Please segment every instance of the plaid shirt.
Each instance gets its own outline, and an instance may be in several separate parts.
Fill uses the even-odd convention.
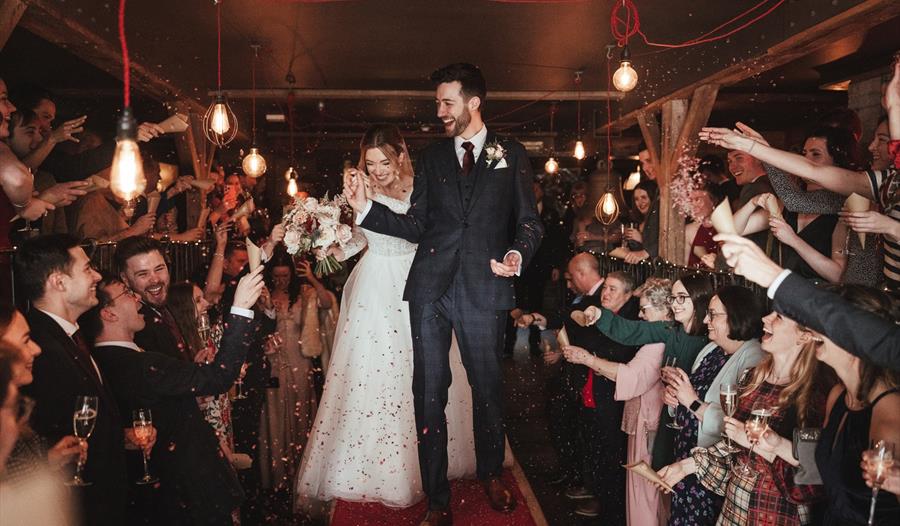
[[[823,496],[823,486],[796,485],[793,478],[796,468],[778,457],[771,463],[756,454],[749,460],[752,472],[750,477],[738,477],[732,472],[728,454],[724,450],[725,442],[721,441],[709,448],[693,448],[692,454],[697,466],[696,476],[705,487],[726,498],[717,525],[722,526],[768,525],[781,526],[807,525],[811,523],[810,504]],[[734,418],[742,421],[746,420],[754,403],[758,400],[768,401],[772,407],[776,406],[781,387],[764,382],[757,390],[739,399],[739,406]],[[794,425],[793,418],[785,418],[784,412],[779,410],[770,418],[769,427],[782,436],[791,436]],[[748,462],[747,450],[733,455],[735,463]],[[821,404],[816,403],[816,408],[824,409],[824,399]]]

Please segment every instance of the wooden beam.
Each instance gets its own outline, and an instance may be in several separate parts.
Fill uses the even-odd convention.
[[[19,22],[27,6],[22,0],[0,0],[0,51],[4,48],[6,43]]]
[[[402,90],[398,89],[386,90],[362,89],[327,89],[305,88],[294,89],[286,88],[256,89],[256,100],[286,100],[289,93],[293,92],[295,100],[368,100],[379,99],[434,100],[435,94],[434,90]],[[560,101],[575,101],[579,99],[586,102],[593,101],[621,100],[625,94],[617,91],[599,91],[595,90],[582,92],[569,90],[545,91],[490,91],[487,97],[492,101],[533,101],[537,100]],[[229,99],[250,99],[253,95],[252,89],[223,89]],[[216,91],[208,91],[209,96],[215,95]]]
[[[685,98],[690,95],[695,86],[705,84],[731,85],[761,73],[789,63],[845,37],[862,33],[873,27],[900,15],[900,3],[895,0],[866,0],[837,15],[798,33],[776,45],[767,49],[764,54],[752,57],[734,64],[692,84],[679,89],[617,119],[610,125],[615,129],[623,129],[631,126],[635,123],[638,113],[658,110],[668,101]]]
[[[203,132],[202,116],[189,111],[190,102],[182,100],[176,103],[176,111],[188,115],[188,129],[183,133],[179,134],[175,142],[180,166],[191,166],[195,178],[199,180],[209,179],[211,161],[215,151],[215,147],[205,139]],[[200,212],[206,201],[206,192],[188,192],[187,197],[187,224],[192,226],[197,224]]]
[[[65,7],[52,0],[28,0],[29,7],[21,18],[20,24],[26,29],[47,41],[68,50],[80,58],[117,78],[122,80],[122,61],[120,49],[117,41],[110,41],[109,35],[102,35],[77,22],[70,15]],[[206,108],[197,101],[190,98],[174,85],[160,75],[131,58],[131,77],[132,87],[159,101],[187,100],[192,112],[203,114]]]
[[[642,112],[638,113],[637,118],[644,141],[650,155],[651,163],[654,167],[659,167],[661,162],[660,151],[661,153],[660,130],[658,121],[654,112]]]
[[[666,102],[662,107],[661,163],[658,167],[657,180],[660,192],[660,232],[659,255],[665,260],[677,264],[684,264],[684,236],[685,224],[684,219],[678,212],[672,201],[669,183],[677,169],[678,156],[674,154],[674,148],[678,140],[688,112],[688,101],[684,99],[674,99]]]
[[[687,115],[679,133],[678,139],[671,153],[676,159],[682,156],[694,157],[699,143],[698,134],[701,128],[706,125],[715,103],[719,85],[711,85],[703,85],[694,90],[689,109]]]

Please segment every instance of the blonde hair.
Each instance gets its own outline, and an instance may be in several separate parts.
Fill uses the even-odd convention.
[[[366,153],[369,149],[378,148],[385,156],[398,171],[401,178],[414,177],[410,156],[405,142],[396,126],[388,125],[375,125],[367,130],[360,142],[360,155],[356,169],[367,174],[365,159]]]
[[[671,318],[671,306],[668,302],[668,297],[671,295],[672,281],[668,279],[652,277],[646,280],[635,292],[635,295],[639,297],[646,297],[651,305],[655,308],[665,311]]]
[[[798,427],[805,427],[809,424],[818,426],[819,422],[810,422],[813,416],[822,410],[819,406],[814,408],[814,404],[824,390],[830,387],[825,385],[827,381],[821,379],[829,376],[822,374],[821,362],[817,360],[815,351],[820,342],[812,339],[801,347],[791,367],[788,384],[781,390],[778,400],[778,408],[784,412],[793,407],[796,411]],[[772,354],[764,353],[763,359],[757,364],[747,385],[740,396],[746,396],[755,391],[765,380],[774,369],[774,359]],[[811,330],[798,324],[798,331],[813,334]]]

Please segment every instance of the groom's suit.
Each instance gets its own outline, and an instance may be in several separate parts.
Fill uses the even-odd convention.
[[[445,139],[428,147],[418,159],[411,205],[406,214],[397,214],[378,202],[371,202],[360,223],[366,229],[419,243],[403,296],[409,303],[414,352],[413,390],[423,485],[432,509],[448,509],[450,494],[447,478],[447,435],[445,409],[450,378],[449,357],[451,331],[455,331],[473,395],[473,414],[478,477],[483,480],[500,474],[504,453],[500,359],[507,313],[515,304],[513,279],[495,276],[490,267],[490,259],[502,260],[509,249],[520,252],[524,268],[540,243],[543,229],[535,207],[532,171],[524,147],[516,141],[499,140],[506,151],[504,160],[487,161],[486,148],[498,140],[490,131],[470,173],[465,175],[453,139]]]

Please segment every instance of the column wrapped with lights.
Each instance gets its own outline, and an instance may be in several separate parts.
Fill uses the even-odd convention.
[[[222,53],[221,38],[221,8],[222,0],[217,0],[216,4],[217,16],[217,88],[213,101],[207,110],[203,118],[204,132],[208,140],[217,146],[222,147],[228,144],[236,137],[238,130],[238,121],[227,100],[222,88],[222,62],[221,57]]]
[[[116,146],[110,172],[110,189],[114,195],[125,201],[124,212],[128,220],[133,216],[137,197],[143,194],[146,187],[146,180],[143,169],[143,163],[137,141],[137,125],[130,107],[130,64],[125,33],[124,19],[126,0],[120,0],[118,21],[119,27],[119,37],[121,46],[123,62],[123,110],[117,124]]]
[[[245,174],[256,179],[266,172],[267,167],[265,159],[259,152],[256,141],[256,61],[258,56],[259,44],[253,44],[254,56],[251,69],[252,87],[252,116],[251,147],[248,155],[243,158],[242,167]]]

